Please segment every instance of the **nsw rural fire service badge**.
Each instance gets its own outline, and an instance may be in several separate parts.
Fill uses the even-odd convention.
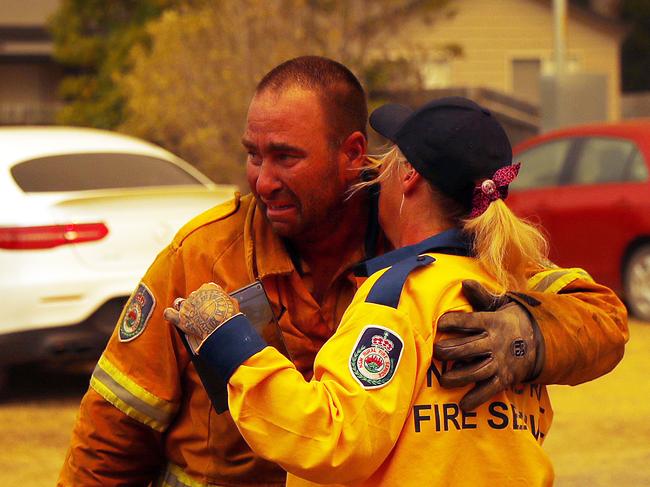
[[[144,284],[140,283],[136,291],[130,299],[121,321],[119,332],[119,341],[126,342],[133,340],[143,332],[154,308],[155,304],[155,299],[150,291]]]
[[[351,373],[363,388],[369,389],[382,387],[390,381],[396,372],[401,357],[403,346],[403,341],[396,333],[386,328],[375,325],[365,327],[361,333],[352,352],[349,363]]]

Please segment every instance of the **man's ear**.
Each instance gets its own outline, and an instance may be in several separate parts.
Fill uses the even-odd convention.
[[[422,177],[409,162],[405,162],[404,167],[405,171],[401,174],[401,178],[403,193],[406,195],[412,192],[419,184],[422,180]]]
[[[355,131],[346,138],[341,145],[340,149],[340,153],[344,155],[347,168],[352,171],[360,171],[366,166],[367,142],[366,138],[360,131]]]

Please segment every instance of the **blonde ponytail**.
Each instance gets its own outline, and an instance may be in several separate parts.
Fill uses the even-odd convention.
[[[548,245],[543,235],[536,227],[517,217],[506,205],[503,200],[499,199],[489,204],[485,212],[476,217],[462,221],[463,230],[472,240],[474,254],[482,267],[494,277],[503,290],[524,290],[526,286],[526,280],[527,271],[536,266],[548,267]]]

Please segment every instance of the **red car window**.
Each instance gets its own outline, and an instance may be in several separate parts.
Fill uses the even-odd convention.
[[[640,151],[636,150],[635,154],[632,159],[628,171],[628,175],[627,179],[630,181],[639,182],[643,182],[648,180],[648,168],[646,162],[643,157]]]
[[[636,149],[635,144],[629,140],[600,137],[591,137],[584,140],[583,144],[574,166],[572,184],[593,184],[625,181],[628,164]]]
[[[560,185],[565,160],[572,143],[573,139],[561,139],[536,146],[516,156],[516,161],[523,163],[517,179],[509,187],[513,190],[521,190]]]

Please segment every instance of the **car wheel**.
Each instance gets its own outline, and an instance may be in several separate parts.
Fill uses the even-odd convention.
[[[632,315],[641,320],[650,322],[650,245],[645,245],[635,250],[627,262],[624,274],[624,290],[626,302],[629,310]]]

